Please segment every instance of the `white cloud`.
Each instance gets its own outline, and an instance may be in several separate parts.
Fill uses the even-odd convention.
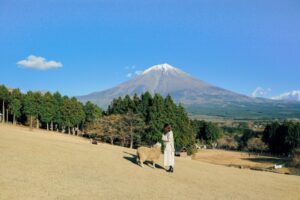
[[[143,71],[138,70],[134,72],[135,75],[139,75],[143,73]]]
[[[125,69],[128,70],[132,70],[136,68],[136,66],[134,65],[130,66],[126,66]]]
[[[267,88],[265,89],[259,86],[251,93],[252,98],[253,97],[266,97],[267,94],[273,90],[271,88]]]
[[[296,91],[298,90],[293,90],[295,91],[286,92],[282,94],[278,95],[280,96],[273,97],[270,99],[278,100],[293,101],[300,101],[300,90]]]
[[[136,71],[127,73],[126,77],[129,78],[131,78],[139,75],[143,73],[143,71],[137,70]]]
[[[132,66],[126,66],[125,69],[127,71],[126,73],[126,77],[128,78],[132,78],[139,75],[143,73],[143,71],[136,69],[138,68],[134,65],[130,65]]]
[[[134,75],[132,73],[128,73],[126,76],[129,78],[130,78]]]
[[[54,68],[58,68],[63,66],[61,62],[53,61],[47,61],[45,58],[36,56],[34,55],[30,55],[25,59],[17,62],[17,64],[25,68],[35,69],[42,70],[46,70]]]

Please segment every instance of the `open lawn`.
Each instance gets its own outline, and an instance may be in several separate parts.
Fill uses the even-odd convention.
[[[244,168],[260,170],[266,170],[278,173],[287,174],[295,174],[300,175],[300,170],[296,168],[287,167],[290,160],[284,158],[280,158],[271,156],[267,156],[254,154],[250,154],[241,152],[234,151],[216,150],[206,149],[208,150],[199,150],[193,157],[193,159],[213,164],[229,166],[241,168]],[[273,169],[275,164],[278,165],[283,165],[283,169]]]
[[[103,144],[95,145],[90,144],[88,140],[79,137],[38,130],[31,131],[27,128],[22,128],[5,125],[0,125],[0,200],[20,199],[24,200],[45,199],[142,199],[261,199],[300,199],[300,177],[264,172],[248,170],[243,170],[182,158],[176,158],[175,174],[168,174],[162,168],[154,169],[147,166],[143,169],[137,165],[134,158],[135,150]],[[162,165],[162,158],[158,164]]]

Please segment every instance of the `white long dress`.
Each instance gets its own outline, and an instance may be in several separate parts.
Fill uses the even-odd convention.
[[[164,153],[164,166],[167,167],[174,166],[175,162],[175,154],[174,141],[173,132],[171,131],[162,135],[162,141],[163,141],[165,146]]]

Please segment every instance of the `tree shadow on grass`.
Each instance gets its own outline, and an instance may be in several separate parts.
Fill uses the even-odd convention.
[[[133,154],[126,152],[122,152],[128,155],[130,156],[124,156],[123,158],[128,161],[129,161],[134,164],[138,166],[140,166],[138,162],[137,161],[137,156]],[[150,161],[146,161],[145,160],[144,165],[146,165],[152,168],[152,162]],[[155,165],[156,169],[161,169],[165,170],[165,168],[164,168],[160,165],[156,163]]]
[[[256,157],[258,158],[243,158],[243,160],[248,160],[253,162],[264,163],[272,163],[276,164],[288,162],[287,161],[286,159],[276,158],[260,157]]]

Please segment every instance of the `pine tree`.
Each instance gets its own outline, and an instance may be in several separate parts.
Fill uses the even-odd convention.
[[[141,107],[141,100],[139,96],[135,93],[133,97],[133,104],[134,104],[133,108],[133,112],[136,114],[140,114],[140,115],[142,114]]]
[[[122,111],[123,113],[121,114],[124,114],[130,111],[133,111],[134,109],[134,103],[130,96],[128,95],[126,95],[123,100],[122,103]]]
[[[153,144],[161,140],[162,133],[164,124],[171,120],[166,118],[165,108],[164,101],[163,97],[159,94],[155,94],[155,95],[153,98],[152,104],[149,108],[149,121],[148,125],[149,127],[146,135],[145,138],[148,144]]]
[[[37,95],[31,91],[28,91],[24,98],[24,111],[25,115],[29,118],[30,122],[30,128],[33,128],[33,119],[37,119],[39,114],[39,107],[38,95]]]
[[[150,119],[149,116],[150,118],[150,107],[152,106],[153,100],[152,96],[149,92],[145,92],[145,93],[141,95],[141,98],[140,111],[144,118],[146,123],[149,123]]]
[[[51,122],[50,129],[53,130],[53,123],[55,123],[56,129],[57,131],[62,127],[63,123],[62,111],[63,103],[63,99],[60,93],[59,92],[55,92],[53,95],[54,101],[54,107],[53,107],[55,115],[54,114],[53,122]]]
[[[5,120],[5,115],[6,117],[5,113],[6,115],[5,110],[5,105],[8,100],[9,95],[9,91],[8,90],[4,85],[0,85],[0,100],[2,104],[2,121],[4,124]]]
[[[73,98],[71,99],[73,103],[72,110],[73,114],[74,113],[72,121],[73,125],[73,131],[72,131],[74,135],[74,128],[76,125],[76,128],[79,132],[80,127],[82,127],[82,126],[85,121],[86,116],[85,113],[83,104],[80,102],[78,102],[76,98]],[[76,134],[78,133],[76,132],[75,132]]]
[[[40,111],[41,121],[45,123],[46,123],[47,130],[49,130],[49,125],[54,119],[56,113],[55,112],[55,100],[51,93],[47,92],[46,94],[42,96],[42,103]]]
[[[95,121],[101,117],[102,116],[102,112],[101,108],[100,108],[96,105],[92,103],[89,100],[84,106],[84,111],[86,116],[85,120],[87,123],[91,123]]]
[[[191,153],[193,146],[195,142],[195,135],[192,128],[189,117],[188,116],[183,106],[181,105],[177,105],[174,112],[175,114],[175,118],[173,124],[172,124],[174,128],[173,127],[174,132],[175,144],[176,149],[180,150],[182,148],[186,148],[188,151],[188,153]]]
[[[73,122],[72,117],[73,119],[73,104],[72,100],[65,96],[63,98],[63,103],[61,109],[62,115],[62,119],[63,129],[68,128],[68,134],[71,134],[71,128],[72,128],[74,124],[71,122]]]
[[[20,117],[21,116],[22,100],[22,95],[19,89],[15,89],[11,92],[9,100],[9,106],[8,104],[9,110],[13,116],[13,124],[16,124],[16,118]]]

